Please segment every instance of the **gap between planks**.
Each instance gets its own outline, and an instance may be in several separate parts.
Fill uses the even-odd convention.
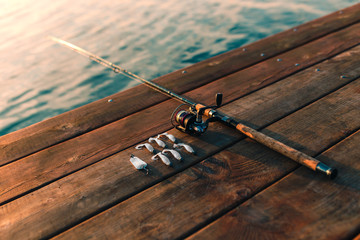
[[[79,152],[79,157],[76,157],[75,162],[78,161],[83,165],[76,169],[66,173],[59,177],[57,176],[52,177],[50,180],[39,183],[38,177],[36,176],[40,175],[40,179],[44,179],[44,174],[40,171],[44,171],[41,163],[41,168],[39,172],[30,171],[31,167],[34,163],[34,161],[39,161],[39,159],[44,159],[45,163],[50,165],[52,169],[49,169],[49,174],[53,174],[54,170],[56,172],[60,168],[65,168],[68,163],[66,160],[63,164],[61,162],[58,168],[50,164],[51,163],[49,159],[47,159],[51,157],[54,158],[54,150],[49,152],[45,151],[43,157],[41,157],[42,155],[37,154],[33,156],[30,157],[27,165],[22,159],[22,162],[10,164],[9,166],[4,166],[6,167],[5,169],[1,168],[0,169],[4,176],[9,173],[14,173],[14,169],[19,169],[18,170],[20,174],[15,174],[19,179],[19,180],[23,181],[23,183],[19,182],[18,189],[14,188],[14,184],[13,184],[11,189],[5,187],[5,182],[0,185],[3,189],[2,198],[4,199],[5,196],[8,195],[7,200],[2,200],[2,202],[8,202],[15,199],[17,195],[18,196],[22,196],[25,194],[29,193],[55,181],[56,180],[58,180],[63,177],[73,173],[88,166],[105,158],[121,150],[122,149],[120,149],[116,151],[112,150],[111,152],[105,152],[106,148],[101,150],[103,152],[102,154],[98,153],[100,156],[88,165],[84,164],[84,160],[82,160],[81,156],[82,156]],[[312,77],[314,79],[325,76],[323,75],[328,73],[323,71],[315,73],[316,77],[314,74],[313,69],[308,69],[302,74],[307,76],[308,77]],[[159,116],[164,115],[161,105],[159,105],[154,107],[155,109],[156,110],[152,109],[147,110],[148,114]],[[341,81],[342,83],[336,87],[335,88],[335,89],[343,85],[341,84],[359,76],[355,72],[351,73],[351,67],[347,66],[345,71],[349,72],[349,78],[347,78]],[[347,58],[349,53],[348,54],[347,52],[343,54],[333,58],[334,63],[332,63],[336,65],[339,62],[343,61]],[[78,148],[82,145],[87,146],[85,147],[89,146],[89,142],[84,145],[84,140],[80,140],[83,138],[79,137],[77,142],[69,144],[72,146],[77,144]],[[201,97],[200,95],[204,92],[202,89],[197,89],[193,91],[195,96],[199,96],[202,100],[205,97],[209,98],[210,97],[206,94],[207,95]],[[228,88],[229,84],[233,84],[233,81],[228,81],[229,80],[227,79],[223,79],[223,81],[217,82],[223,85],[221,87],[225,87]],[[248,119],[244,116],[239,116],[239,119],[247,119],[247,121],[252,123],[253,125],[257,125],[258,123],[256,118]],[[230,87],[231,90],[236,92],[239,87],[241,90],[242,86],[237,83]],[[244,113],[247,112],[246,109],[243,109],[245,107],[235,104],[236,108],[240,110],[241,110],[242,108]],[[162,125],[167,126],[167,117],[164,117],[164,121],[159,123],[159,125]],[[284,105],[284,101],[278,103],[280,108],[281,107],[288,108],[288,106]],[[262,107],[265,108],[269,108],[273,106],[271,106],[263,102]],[[335,78],[339,78],[337,77],[344,73],[340,72],[336,73],[332,73],[335,75]],[[353,53],[356,57],[358,47],[357,47],[353,49]],[[5,178],[9,180],[6,181],[13,181],[17,180],[14,177],[10,178]],[[102,133],[97,137],[95,137],[96,142],[100,138],[97,138],[101,136],[106,132]],[[26,172],[28,172],[30,178],[26,179],[25,180]],[[143,114],[141,113],[136,114],[142,118],[144,118]],[[137,137],[134,142],[131,144],[136,144],[139,140]],[[63,158],[65,157],[64,152],[61,152],[60,156]],[[112,143],[115,136],[110,136],[111,141]],[[215,87],[211,83],[209,87],[211,89]],[[70,157],[75,158],[75,157],[76,156],[72,157],[71,147],[70,150]],[[264,109],[263,109],[264,113],[267,114],[269,112]],[[34,186],[31,188],[27,187],[24,191],[25,186]],[[317,67],[322,68],[323,63],[321,64]],[[53,164],[59,164],[59,160],[58,160]],[[221,108],[223,109],[227,109],[226,105]],[[224,80],[229,82],[225,84],[223,84]],[[245,84],[248,83],[248,82],[245,77]],[[161,130],[166,130],[169,128],[167,127],[163,129]],[[264,80],[260,79],[260,83],[264,82],[262,81]],[[131,120],[130,122],[136,122],[135,120]],[[94,154],[92,153],[91,152],[90,159],[91,161],[91,156]],[[135,136],[139,133],[134,132]],[[306,92],[304,92],[300,94],[306,94]],[[124,126],[128,125],[127,124],[126,121]],[[123,135],[127,135],[126,131]],[[10,182],[6,185],[10,186]],[[8,192],[4,195],[4,191]],[[9,196],[10,192],[13,196],[12,198],[10,194]],[[155,133],[156,133],[160,132],[156,130]],[[276,117],[279,118],[280,114]],[[129,118],[125,118],[127,119],[131,119],[130,116]],[[355,67],[356,70],[359,67]],[[277,97],[274,94],[273,97]],[[96,145],[100,145],[97,142]],[[16,164],[16,168],[14,166],[14,164]],[[251,105],[247,104],[249,105],[247,106],[253,106]],[[14,193],[11,193],[12,190]],[[14,195],[17,192],[19,193]],[[237,96],[235,95],[233,94],[233,96]],[[252,107],[256,107],[258,106],[254,106]],[[48,157],[46,156],[50,154]],[[11,172],[12,168],[13,170],[12,172]],[[23,192],[19,192],[19,191],[19,190]],[[349,57],[348,60],[346,61],[349,61]],[[344,68],[346,65],[345,63]],[[73,141],[76,140],[75,138]],[[99,149],[97,152],[100,151]],[[277,73],[276,76],[278,76]],[[237,89],[235,87],[236,85]],[[172,101],[167,101],[170,102]],[[141,120],[136,120],[139,121]],[[66,144],[68,143],[63,143]],[[42,153],[44,152],[39,152]]]
[[[343,62],[345,60],[341,58],[343,57],[341,56],[339,56],[335,59],[338,59],[339,62]],[[313,72],[310,72],[310,69],[307,74],[309,74],[309,76],[313,75]],[[76,176],[72,176],[68,176],[71,178],[69,179],[74,179],[74,178],[77,179]],[[338,76],[333,80],[337,79],[337,81],[339,80]],[[54,184],[52,185],[56,187],[58,183]],[[42,191],[41,189],[40,192],[44,192],[46,190],[43,189]],[[329,64],[332,63],[328,61],[325,63]],[[220,127],[221,129],[219,130],[227,130]],[[84,169],[85,171],[89,171],[89,169]],[[224,108],[229,107],[231,106],[224,106]],[[237,110],[238,109],[233,109],[233,111]],[[306,73],[302,73],[305,75],[306,77]],[[292,77],[294,78],[298,77],[296,76]],[[87,179],[92,179],[91,177]],[[38,191],[37,191],[34,193],[39,192],[40,191]],[[325,76],[322,77],[325,79]],[[41,218],[44,219],[48,219],[46,218]],[[25,196],[25,198],[29,198],[27,197]],[[326,79],[328,79],[327,76]],[[332,77],[328,78],[331,79],[331,78]],[[265,91],[265,90],[266,89],[262,90]],[[187,138],[190,139],[190,138],[191,137]],[[323,64],[325,64],[324,62]],[[278,84],[280,84],[279,82]],[[276,113],[275,115],[277,115]],[[164,172],[166,172],[165,170]],[[81,186],[80,184],[79,186]],[[31,197],[30,195],[29,197]],[[68,210],[67,212],[69,212]],[[226,134],[226,131],[225,132]]]
[[[206,166],[222,166],[220,162],[216,163],[212,160],[206,161],[171,178],[133,197],[131,201],[127,200],[73,228],[58,237],[65,239],[81,237],[89,237],[93,234],[98,237],[110,237],[114,234],[121,234],[125,237],[132,237],[140,236],[145,238],[153,236],[169,238],[179,237],[179,230],[184,231],[192,229],[191,225],[203,220],[197,218],[211,217],[213,212],[207,208],[224,209],[223,204],[232,205],[228,202],[236,201],[240,198],[246,198],[251,197],[251,192],[258,188],[251,184],[258,184],[259,180],[266,184],[262,178],[265,173],[276,179],[277,174],[273,175],[273,171],[278,172],[279,176],[298,165],[283,157],[275,154],[263,147],[246,140],[236,145],[243,146],[240,150],[234,146],[216,156],[216,160],[227,159],[228,164],[235,156],[231,151],[240,152],[247,156],[246,150],[249,146],[253,146],[252,154],[260,151],[259,156],[255,158],[256,162],[263,158],[268,159],[262,164],[268,165],[276,159],[281,160],[281,164],[276,164],[268,167],[277,169],[261,169],[261,166],[254,165],[251,171],[257,173],[257,178],[248,178],[246,173],[241,181],[248,181],[249,186],[242,182],[241,186],[232,184],[230,180],[226,181],[226,172],[215,172],[204,171]],[[289,136],[288,142],[295,138],[307,147],[306,151],[318,153],[330,146],[338,135],[347,136],[342,131],[346,128],[341,121],[350,120],[352,115],[344,116],[343,112],[348,112],[349,109],[355,109],[359,102],[353,103],[349,94],[359,87],[359,81],[344,87],[341,92],[336,92],[318,102],[311,105],[299,112],[273,124],[268,130],[281,128],[283,133],[288,133],[288,129],[292,131],[295,136]],[[346,99],[348,106],[344,109],[337,109],[327,113],[321,112],[321,116],[334,113],[337,119],[323,119],[337,124],[336,127],[332,125],[323,130],[324,134],[318,137],[324,142],[326,147],[308,142],[309,136],[304,136],[304,133],[295,126],[288,126],[282,130],[283,123],[291,120],[295,124],[301,125],[301,119],[311,124],[313,119],[306,119],[305,111],[314,114],[320,105],[324,109],[331,105],[333,98],[340,102]],[[321,181],[322,177],[306,169],[307,174]],[[144,223],[143,229],[139,229],[135,222]],[[350,124],[354,127],[359,128],[359,121]],[[169,204],[173,206],[171,212],[166,209]],[[199,205],[204,206],[205,210],[201,212]],[[120,230],[117,224],[124,223]],[[183,211],[183,217],[178,211]],[[211,198],[210,194],[218,198]],[[168,225],[170,218],[172,225]],[[197,193],[191,193],[193,189]],[[206,190],[210,190],[206,196]],[[230,169],[234,170],[235,165]],[[163,219],[169,216],[168,220]],[[222,191],[218,188],[222,186]],[[134,210],[132,214],[130,209]],[[111,231],[120,231],[115,233]],[[261,153],[263,150],[265,155]]]
[[[201,158],[189,165],[161,178],[157,181],[149,185],[145,186],[137,191],[128,196],[117,201],[97,211],[74,224],[53,234],[47,237],[50,238],[62,233],[94,217],[102,212],[112,208],[119,204],[123,201],[131,201],[130,198],[134,197],[139,194],[146,189],[156,187],[156,185],[163,181],[176,175],[187,169],[192,167],[207,159],[214,155],[218,154],[225,149],[229,148],[246,138],[244,136],[236,141],[222,147],[203,158]],[[224,215],[228,212],[232,210],[248,199],[244,199],[244,200],[236,203],[230,206],[217,215],[210,218],[209,220],[177,238],[178,239],[182,239],[189,236]],[[335,92],[351,82],[351,81],[313,100],[307,104],[296,109],[292,111],[278,119],[257,129],[260,131],[265,128],[286,117],[316,102],[322,98]],[[272,186],[272,185],[291,174],[302,166],[298,165],[288,172],[276,179],[269,183],[261,189],[250,196],[252,197]],[[322,154],[343,141],[359,130],[358,128],[352,132],[346,132],[350,135],[346,135],[332,143],[328,146],[321,152],[314,156],[316,158]],[[359,78],[352,80],[359,80]]]
[[[232,73],[268,58],[303,45],[313,40],[342,29],[359,21],[359,12],[360,3],[351,7],[341,10],[342,15],[336,12],[296,27],[297,31],[295,32],[291,29],[251,44],[249,46],[245,46],[248,50],[244,56],[241,48],[232,51],[212,58],[186,68],[187,72],[186,78],[181,74],[182,70],[177,71],[159,78],[155,81],[171,89],[176,89],[171,86],[181,87],[179,93],[183,93],[193,88],[201,86],[216,79]],[[164,96],[153,93],[143,86],[142,86],[110,96],[119,104],[124,97],[134,103],[137,107],[134,109],[127,108],[125,112],[123,107],[106,104],[107,100],[103,99],[75,110],[68,112],[18,131],[1,137],[1,158],[3,162],[11,162],[72,138],[115,121],[130,114],[160,102],[166,100]],[[264,51],[264,46],[267,46],[267,56],[260,58],[260,53]],[[137,101],[136,99],[149,99],[144,106],[144,101]],[[87,116],[86,121],[79,120],[83,115]],[[108,112],[112,114],[104,114],[104,108]],[[224,68],[224,64],[229,66]],[[98,113],[98,109],[103,110]],[[49,137],[44,138],[45,134]]]
[[[255,122],[251,121],[249,121],[255,123],[256,125],[256,120]]]
[[[325,55],[325,59],[329,57],[328,55],[330,54],[334,54],[339,53],[335,51],[340,51],[349,46],[348,45],[345,48],[342,44],[338,45],[335,43],[331,45],[333,48],[329,50],[323,50],[321,51],[325,51],[319,55],[323,57],[322,58],[318,57],[305,64],[299,68],[293,69],[295,68],[285,69],[277,69],[275,76],[274,77],[274,73],[265,79],[261,79],[261,77],[258,85],[257,83],[254,88],[246,90],[249,92],[251,92],[255,90],[263,87],[277,81],[281,78],[285,76],[290,75],[295,71],[295,72],[301,70],[299,69],[313,64],[317,61],[321,61],[324,57],[324,55]],[[220,84],[220,88],[223,88],[223,90],[227,89],[231,89],[233,91],[227,96],[228,102],[232,101],[231,98],[236,98],[234,99],[241,97],[242,95],[239,96],[239,91],[235,90],[239,88],[238,83],[231,85],[232,82],[237,78],[245,75],[245,83],[250,78],[255,76],[250,72],[255,72],[259,69],[257,68],[263,68],[257,64],[250,69],[248,77],[246,77],[246,73],[249,71],[243,71],[240,73],[234,74],[225,79],[221,79],[222,84]],[[352,27],[350,27],[347,32],[351,32],[349,41],[347,41],[347,44],[349,44],[349,42],[354,41]],[[206,88],[211,88],[216,89],[220,89],[213,86],[219,83],[219,81],[215,81],[217,82],[206,85]],[[207,96],[207,99],[203,99],[202,94],[196,94],[195,96],[201,100],[205,100],[205,101],[209,102],[209,96]],[[320,39],[314,42],[317,44],[323,45],[322,44],[322,39]],[[111,155],[121,149],[117,147],[116,151],[112,150],[113,151],[107,154]],[[107,156],[103,156],[98,159],[94,161],[92,160],[91,164],[102,159]],[[293,58],[299,57],[301,53],[297,53]],[[33,189],[35,189],[45,185],[41,184],[37,184],[39,185]],[[314,44],[309,44],[309,51],[314,47],[310,47]],[[327,43],[330,43],[329,38],[325,38]],[[270,64],[268,63],[260,64],[260,65],[264,65],[266,66]],[[244,92],[243,95],[247,95],[247,92]],[[273,58],[268,61],[273,60],[273,62],[275,58]],[[334,34],[334,36],[340,35],[338,34]],[[57,177],[53,179],[59,179],[59,177]],[[355,32],[360,32],[360,31],[355,30]],[[284,54],[285,57],[289,54]],[[84,166],[81,167],[77,169],[80,169],[84,167]],[[297,51],[291,51],[291,53],[295,52]],[[358,24],[354,27],[356,27],[360,24]],[[135,142],[131,143],[135,145]],[[77,156],[81,158],[83,156]],[[356,42],[356,37],[355,39],[355,44]],[[271,66],[269,70],[272,69]],[[336,38],[332,40],[336,40]],[[30,158],[33,156],[29,156]],[[294,60],[296,59],[291,59]],[[142,139],[137,139],[140,140]]]
[[[200,224],[193,229],[185,233],[176,239],[198,239],[197,233],[201,236],[202,239],[209,239],[210,237],[208,234],[207,238],[199,233],[208,227],[212,224],[220,220],[221,222],[221,218],[225,216],[225,217],[232,212],[237,208],[248,201],[255,197],[259,194],[261,194],[271,188],[276,187],[275,185],[282,181],[286,181],[286,177],[287,178],[298,171],[303,168],[307,170],[304,171],[310,171],[305,167],[301,165],[298,165],[283,175],[269,183],[262,188],[255,192],[250,196],[242,200],[231,205],[218,214],[210,218],[206,221]],[[348,133],[350,135],[345,136],[337,141],[333,143],[324,150],[313,157],[321,160],[322,155],[326,154],[326,152],[330,151],[335,147],[342,144],[354,135],[358,133],[359,135],[360,128],[352,131]],[[231,239],[231,236],[227,236],[226,240],[227,239]],[[332,181],[327,179],[326,179],[326,181]],[[315,179],[318,180],[320,179]],[[224,237],[226,236],[221,236]]]
[[[356,199],[360,197],[359,179],[359,165],[356,160],[360,157],[359,146],[360,133],[359,129],[348,137],[325,151],[318,157],[337,165],[342,171],[340,177],[333,182],[329,181],[322,181],[318,178],[313,178],[304,167],[300,167],[273,185],[238,206],[208,225],[191,235],[188,239],[198,239],[221,238],[230,239],[249,238],[249,229],[258,229],[257,232],[252,232],[252,239],[272,238],[277,239],[349,239],[359,234],[360,222],[356,214],[360,211],[360,205]],[[282,209],[286,209],[287,223],[281,220]],[[347,200],[332,199],[340,196]],[[266,217],[268,221],[259,222]],[[305,213],[299,214],[299,208]],[[299,201],[306,205],[301,207]],[[298,224],[291,224],[292,220]],[[226,225],[227,232],[223,231]],[[352,218],[344,220],[343,218]]]
[[[262,64],[258,64],[248,69],[229,76],[204,86],[210,96],[213,90],[214,91],[222,90],[229,93],[226,98],[225,102],[229,102],[257,89],[261,88],[299,71],[304,68],[310,66],[331,56],[338,54],[353,45],[358,44],[360,36],[359,37],[353,32],[357,33],[360,32],[359,27],[359,23],[354,27],[349,27],[345,33],[348,37],[345,45],[337,39],[341,36],[341,39],[344,40],[344,34],[341,30],[340,32],[329,36],[323,39],[317,40],[300,49],[306,49],[306,54],[304,58],[304,52],[297,50],[291,51],[281,56],[288,60],[289,62],[283,64],[281,69],[276,62],[276,58],[272,58]],[[252,86],[248,87],[245,91],[241,89],[239,90],[239,83],[238,78],[241,78],[242,83],[247,84],[252,78],[256,78],[257,80],[252,82]],[[209,102],[210,97],[208,96],[203,97],[203,94],[199,93],[192,95],[201,101]],[[302,59],[302,65],[299,67],[290,66],[299,59]],[[330,43],[331,47],[315,51],[315,50],[327,43]],[[266,77],[262,76],[264,73],[264,68],[268,70]],[[317,53],[311,56],[312,51]],[[309,60],[305,58],[312,58]]]

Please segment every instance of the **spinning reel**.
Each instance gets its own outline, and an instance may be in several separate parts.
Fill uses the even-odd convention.
[[[222,102],[222,93],[216,93],[215,98],[216,106],[210,106],[202,107],[196,110],[195,106],[190,106],[188,110],[180,109],[184,104],[177,107],[172,114],[171,121],[174,127],[179,130],[186,133],[194,135],[199,135],[203,133],[207,130],[209,122],[212,122],[218,119],[214,116],[210,117],[205,121],[203,121],[202,117],[206,109],[214,109],[220,107]]]

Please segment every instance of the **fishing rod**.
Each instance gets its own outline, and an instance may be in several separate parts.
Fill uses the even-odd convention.
[[[230,127],[239,131],[246,136],[291,159],[309,168],[314,171],[324,174],[332,179],[336,177],[337,173],[337,169],[330,167],[316,159],[287,145],[252,128],[226,115],[215,110],[217,108],[221,106],[222,100],[222,94],[220,93],[216,94],[216,106],[206,106],[192,101],[169,90],[155,83],[130,72],[123,68],[81,48],[75,45],[61,39],[53,37],[49,37],[54,41],[73,50],[90,59],[99,63],[108,68],[112,69],[115,73],[119,73],[144,84],[157,91],[183,103],[183,104],[174,110],[171,117],[171,121],[174,127],[180,131],[194,135],[200,135],[206,131],[210,122],[220,122]],[[179,108],[183,105],[189,105],[189,109],[186,110]],[[203,121],[203,116],[207,117],[207,120]]]

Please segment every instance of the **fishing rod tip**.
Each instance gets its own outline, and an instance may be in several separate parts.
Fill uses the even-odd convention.
[[[77,47],[76,47],[73,45],[59,38],[49,35],[48,34],[48,39],[49,39],[56,42],[57,43],[61,44],[62,45],[67,46],[74,49],[75,48],[79,48]]]
[[[61,40],[60,39],[50,35],[49,35],[46,37],[50,40],[55,42],[56,43],[61,43]]]
[[[56,38],[56,37],[49,35],[46,37],[51,40],[55,40]]]

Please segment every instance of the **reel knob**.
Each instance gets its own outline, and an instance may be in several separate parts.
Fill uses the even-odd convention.
[[[216,107],[220,107],[222,103],[223,95],[222,93],[218,93],[215,95],[215,99]]]

